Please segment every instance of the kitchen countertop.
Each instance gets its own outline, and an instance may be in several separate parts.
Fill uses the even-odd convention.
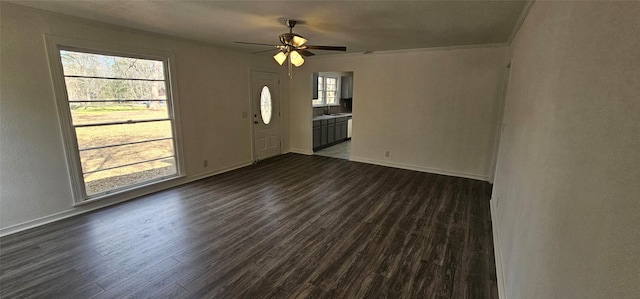
[[[335,118],[348,117],[352,117],[352,113],[340,113],[340,114],[322,115],[313,117],[313,121],[320,120],[331,119]]]

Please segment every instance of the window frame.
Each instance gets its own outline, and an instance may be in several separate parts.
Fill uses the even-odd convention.
[[[172,53],[112,44],[57,36],[45,35],[50,72],[53,84],[57,110],[62,135],[66,161],[73,198],[73,206],[84,204],[95,201],[118,196],[125,196],[146,187],[185,177],[185,171],[182,146],[182,139],[180,127],[177,85],[175,83],[175,67],[173,67],[175,57]],[[157,178],[150,180],[112,189],[105,192],[89,196],[86,191],[77,139],[69,104],[60,50],[76,51],[86,53],[162,61],[165,74],[165,88],[168,117],[172,129],[176,174]]]
[[[323,89],[321,90],[318,82],[318,99],[321,99],[321,103],[311,105],[314,107],[338,106],[339,106],[339,97],[340,87],[339,89],[340,82],[340,78],[338,77],[323,75],[318,75],[318,81],[321,77],[323,81]],[[327,78],[334,79],[336,82],[336,86],[334,99],[334,103],[327,103]]]

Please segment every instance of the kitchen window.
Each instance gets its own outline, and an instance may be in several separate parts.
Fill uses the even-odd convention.
[[[338,105],[338,88],[337,90],[338,82],[338,78],[334,77],[318,76],[317,88],[317,92],[318,98],[312,101],[314,107],[315,106]]]
[[[177,177],[182,173],[178,157],[178,146],[169,72],[168,58],[112,53],[57,45],[57,55],[60,70],[55,70],[59,77],[59,104],[65,137],[65,145],[70,162],[76,203],[127,191]]]

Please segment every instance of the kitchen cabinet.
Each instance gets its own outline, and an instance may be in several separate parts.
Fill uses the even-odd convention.
[[[335,119],[329,119],[328,121],[327,130],[328,138],[327,142],[330,144],[335,142],[336,140],[336,133],[335,128],[336,126]]]
[[[320,139],[320,147],[324,146],[324,145],[328,144],[328,139],[327,124],[327,120],[321,120]]]
[[[317,120],[313,121],[313,150],[318,150],[344,141],[347,139],[348,131],[348,121],[350,117],[333,117],[325,119]]]
[[[321,146],[321,121],[317,120],[319,121],[313,121],[313,148],[317,148]]]
[[[319,74],[317,73],[313,73],[312,80],[313,80],[312,85],[313,86],[312,91],[312,99],[318,99],[318,80]]]
[[[336,120],[336,126],[335,130],[336,134],[336,140],[344,141],[347,137],[347,119],[345,116],[344,118],[340,118]]]
[[[353,96],[352,91],[353,93],[353,77],[346,76],[342,76],[341,79],[341,98],[344,99],[351,99]]]

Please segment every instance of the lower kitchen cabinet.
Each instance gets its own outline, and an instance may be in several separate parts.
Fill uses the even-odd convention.
[[[328,144],[328,135],[327,124],[327,120],[321,120],[320,141],[320,146],[318,147],[321,147],[327,144]]]
[[[349,117],[335,117],[337,118],[332,118],[313,121],[313,151],[318,150],[344,141],[347,139],[348,121]]]
[[[335,142],[336,140],[336,134],[335,127],[336,129],[335,119],[331,119],[328,121],[327,130],[328,140],[328,144],[331,144]]]
[[[318,148],[320,145],[321,147],[321,125],[320,121],[313,121],[313,148]]]
[[[336,134],[336,140],[345,140],[347,137],[347,120],[346,118],[343,120],[336,121],[336,126],[335,130]]]

